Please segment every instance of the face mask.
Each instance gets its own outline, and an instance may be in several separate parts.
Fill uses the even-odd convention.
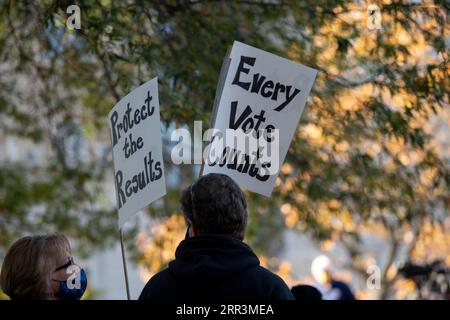
[[[66,280],[52,280],[59,282],[59,287],[57,295],[60,299],[67,300],[80,300],[84,293],[87,287],[87,276],[85,270],[74,264],[72,259],[65,265],[58,268],[54,271],[58,271],[62,269],[66,269],[69,276]]]

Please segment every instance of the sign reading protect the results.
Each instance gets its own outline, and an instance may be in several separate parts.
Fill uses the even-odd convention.
[[[112,150],[114,166],[114,176],[119,216],[119,227],[122,227],[125,222],[137,212],[149,204],[165,195],[166,189],[162,151],[160,114],[157,77],[140,86],[128,94],[115,105],[108,115],[112,144]]]
[[[252,162],[236,164],[233,160],[235,150],[230,151],[230,147],[225,147],[216,152],[219,156],[217,161],[205,161],[203,174],[207,174],[212,172],[225,174],[233,178],[241,187],[266,196],[271,195],[279,169],[282,165],[316,76],[317,70],[308,67],[242,43],[235,41],[228,60],[229,65],[223,85],[219,86],[219,100],[213,121],[213,128],[225,133],[226,129],[241,130],[246,133],[250,130],[258,130],[277,131],[279,140],[277,146],[276,170],[268,171],[271,163],[263,163],[261,167]],[[256,157],[260,157],[258,150]],[[215,143],[211,143],[213,149]]]

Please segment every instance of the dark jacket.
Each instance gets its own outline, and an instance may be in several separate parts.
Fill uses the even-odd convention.
[[[301,301],[313,301],[322,300],[322,295],[320,291],[316,288],[312,286],[308,285],[297,285],[292,288],[291,291],[296,300]]]
[[[248,245],[232,237],[223,235],[202,235],[183,240],[175,251],[175,260],[171,261],[166,269],[153,276],[148,282],[140,295],[139,300],[212,301],[220,302],[227,301],[295,300],[292,294],[281,278],[259,265],[259,260]]]

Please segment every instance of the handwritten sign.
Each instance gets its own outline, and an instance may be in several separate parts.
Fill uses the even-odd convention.
[[[111,134],[114,168],[114,176],[119,216],[119,227],[121,228],[125,222],[137,212],[149,204],[165,195],[166,190],[162,150],[160,115],[157,79],[156,77],[140,86],[125,96],[113,107],[108,116]]]
[[[215,151],[216,156],[205,162],[202,174],[207,174],[212,172],[225,174],[231,177],[243,188],[269,197],[271,194],[282,163],[283,163],[316,76],[317,70],[305,66],[245,44],[235,41],[228,59],[224,64],[222,73],[217,92],[215,109],[213,113],[213,127],[223,134],[229,129],[245,133],[262,131],[266,132],[265,139],[269,142],[276,138],[276,158],[267,162],[251,161],[247,150],[236,150],[229,147],[228,141],[221,150],[217,150],[213,136],[209,156]],[[260,158],[262,148],[257,150],[255,158]],[[236,162],[239,154],[244,161]],[[275,136],[266,133],[276,133]]]

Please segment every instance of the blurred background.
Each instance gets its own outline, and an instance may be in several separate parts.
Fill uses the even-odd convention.
[[[253,247],[263,265],[280,275],[290,285],[314,283],[311,268],[312,260],[322,254],[330,258],[334,278],[349,284],[358,299],[449,299],[450,229],[450,123],[448,50],[450,44],[448,19],[449,5],[444,1],[225,1],[177,0],[155,1],[24,1],[0,0],[0,264],[10,244],[23,235],[60,231],[70,238],[76,261],[86,267],[89,279],[88,299],[126,299],[119,242],[107,113],[122,96],[149,79],[158,76],[168,194],[132,219],[124,229],[132,298],[136,299],[148,279],[168,264],[186,231],[178,200],[180,189],[192,183],[199,171],[199,165],[172,165],[170,134],[174,128],[193,128],[193,120],[204,120],[204,131],[208,126],[222,60],[235,39],[320,70],[271,199],[248,193],[250,219],[245,241]],[[67,27],[72,15],[66,10],[73,3],[80,8],[79,30]]]

